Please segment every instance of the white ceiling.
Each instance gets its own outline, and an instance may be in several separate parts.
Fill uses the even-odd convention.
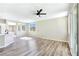
[[[68,11],[69,6],[70,5],[65,3],[57,4],[59,3],[55,4],[56,3],[50,4],[42,4],[38,3],[38,4],[31,3],[29,4],[0,4],[0,18],[5,18],[9,20],[14,20],[18,21],[19,20],[23,20],[21,21],[26,20],[23,22],[30,20],[41,20],[49,18],[52,18],[54,15],[65,12],[66,11]],[[39,17],[35,15],[35,14],[37,10],[41,9],[42,7],[43,11],[41,12],[45,12],[48,13],[44,16]]]

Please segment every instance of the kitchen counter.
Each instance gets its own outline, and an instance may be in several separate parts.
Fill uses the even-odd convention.
[[[0,48],[2,48],[4,46],[5,36],[4,34],[0,34]]]
[[[9,34],[0,34],[0,48],[2,48],[6,47],[14,42],[14,34],[11,32],[7,33]]]
[[[0,34],[0,36],[4,35],[6,34]]]

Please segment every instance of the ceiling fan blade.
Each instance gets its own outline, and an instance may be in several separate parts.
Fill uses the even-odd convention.
[[[40,12],[39,12],[37,13],[36,14],[36,15],[40,15]]]
[[[43,10],[41,9],[38,11],[41,12]]]
[[[38,9],[37,12],[39,12]]]
[[[46,15],[46,13],[40,13],[40,15]]]

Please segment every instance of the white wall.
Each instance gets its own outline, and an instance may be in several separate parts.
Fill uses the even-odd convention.
[[[30,32],[31,35],[42,38],[47,39],[55,40],[62,41],[67,41],[67,17],[60,17],[62,18],[52,19],[44,20],[36,22],[36,31],[35,32],[31,31]]]

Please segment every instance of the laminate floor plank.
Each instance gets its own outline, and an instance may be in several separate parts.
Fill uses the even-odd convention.
[[[15,38],[15,42],[9,46],[3,49],[5,50],[1,51],[0,52],[0,56],[71,56],[70,51],[68,45],[68,43],[66,42],[62,42],[51,40],[43,39],[39,38],[35,38],[33,36],[31,40],[22,40],[19,38]]]

